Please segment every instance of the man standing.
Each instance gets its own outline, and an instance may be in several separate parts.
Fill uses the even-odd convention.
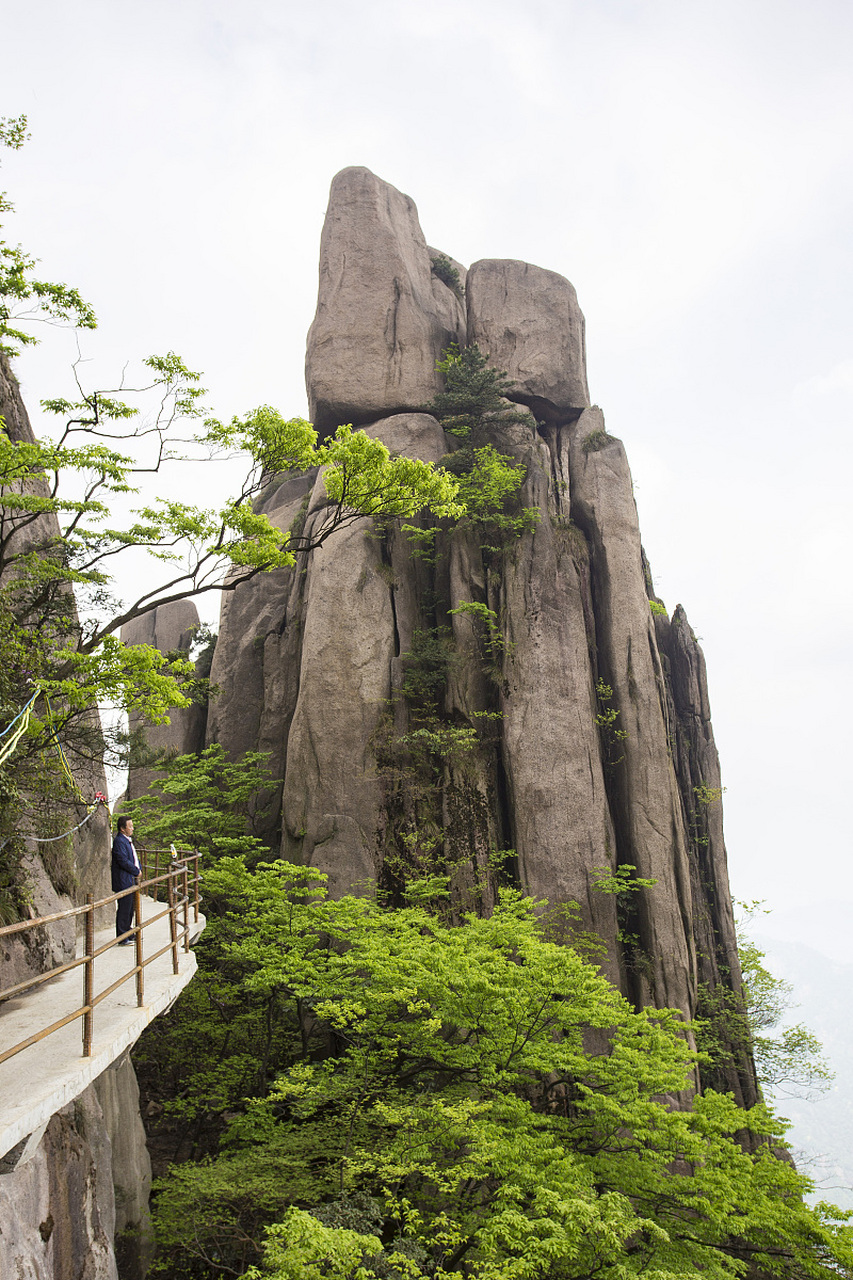
[[[117,892],[134,887],[141,873],[141,867],[131,838],[133,834],[134,824],[132,819],[126,816],[120,816],[117,821],[117,832],[112,845],[111,872],[112,891]],[[134,896],[128,894],[116,902],[116,936],[120,937],[131,929],[133,921],[134,905]],[[126,937],[118,946],[132,945],[133,937]]]

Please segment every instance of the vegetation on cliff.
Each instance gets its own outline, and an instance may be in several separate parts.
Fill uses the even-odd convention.
[[[392,456],[382,443],[345,424],[321,443],[311,424],[264,406],[229,422],[220,422],[205,409],[201,376],[173,352],[143,360],[143,384],[135,388],[85,388],[78,379],[79,398],[42,401],[59,423],[52,438],[34,439],[6,358],[33,338],[33,321],[58,320],[94,329],[95,313],[74,288],[37,279],[35,258],[0,239],[0,728],[10,724],[36,693],[21,740],[0,766],[0,915],[12,917],[23,908],[25,894],[15,869],[21,850],[15,846],[22,794],[46,798],[48,816],[60,802],[71,808],[80,796],[51,781],[56,740],[83,759],[121,764],[128,744],[121,734],[104,736],[95,708],[103,705],[163,723],[171,709],[187,705],[194,691],[192,664],[146,645],[124,645],[118,637],[123,625],[166,603],[237,588],[259,574],[294,565],[298,554],[322,545],[334,531],[364,515],[411,519],[425,509],[440,517],[463,514],[458,482],[448,473],[418,460]],[[323,468],[327,502],[310,538],[280,530],[254,504],[272,474]],[[157,496],[151,502],[135,495],[171,462],[193,460],[207,466],[215,459],[234,459],[238,482],[231,496],[215,509]],[[125,600],[119,594],[139,573],[125,568],[131,552],[143,552],[160,567],[159,581]],[[24,117],[0,121],[0,145],[18,148],[27,136]],[[13,207],[0,195],[0,214]],[[58,829],[73,825],[65,812]]]
[[[687,1102],[694,1062],[679,1015],[669,1010],[634,1010],[574,949],[546,941],[533,903],[507,890],[488,920],[471,915],[454,928],[416,905],[390,911],[368,899],[328,900],[321,874],[278,861],[249,871],[241,858],[223,858],[205,877],[210,924],[201,947],[205,977],[184,997],[193,1007],[178,1016],[183,1049],[194,1061],[172,1110],[207,1117],[221,1135],[204,1161],[178,1164],[160,1184],[155,1214],[164,1275],[190,1277],[238,1274],[254,1263],[253,1276],[367,1280],[372,1277],[556,1278],[707,1275],[722,1280],[760,1270],[778,1277],[853,1275],[853,1248],[845,1228],[831,1208],[809,1209],[801,1200],[810,1183],[777,1155],[782,1129],[762,1105],[743,1112],[730,1097],[710,1091]],[[267,1053],[253,1052],[246,1037],[251,1019]]]

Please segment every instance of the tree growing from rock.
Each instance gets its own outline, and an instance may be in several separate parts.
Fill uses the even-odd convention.
[[[714,1090],[685,1101],[693,1062],[679,1015],[670,1010],[635,1010],[574,950],[544,940],[533,903],[508,890],[488,920],[471,915],[452,928],[417,906],[390,911],[366,899],[327,900],[321,874],[278,861],[249,872],[239,859],[223,859],[208,878],[218,943],[247,998],[277,1002],[284,1069],[271,1072],[265,1088],[233,1108],[214,1160],[176,1167],[160,1187],[155,1216],[167,1274],[194,1277],[240,1273],[257,1256],[253,1280],[413,1278],[622,1280],[634,1275],[674,1280],[697,1274],[723,1280],[759,1273],[789,1280],[853,1275],[853,1250],[841,1211],[803,1204],[810,1182],[777,1156],[782,1129],[762,1104],[745,1111]]]

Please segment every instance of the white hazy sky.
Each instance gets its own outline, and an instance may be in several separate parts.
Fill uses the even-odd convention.
[[[644,537],[660,594],[671,609],[681,601],[705,647],[724,784],[732,890],[782,909],[829,899],[852,900],[849,809],[851,758],[849,485],[853,396],[853,76],[853,4],[842,0],[458,0],[451,2],[215,0],[32,0],[5,13],[0,115],[28,114],[32,141],[3,159],[2,183],[17,205],[7,233],[41,258],[45,276],[74,282],[97,309],[101,328],[83,343],[93,382],[113,381],[126,361],[173,347],[204,374],[221,416],[270,401],[289,414],[307,413],[302,372],[305,333],[313,315],[320,233],[331,176],[347,164],[365,165],[415,198],[427,240],[467,264],[480,257],[520,257],[568,276],[587,316],[590,389],[631,458]],[[28,403],[68,390],[71,336],[48,330],[42,347],[17,362]]]

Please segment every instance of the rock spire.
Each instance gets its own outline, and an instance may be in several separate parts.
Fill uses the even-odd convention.
[[[677,1007],[691,1018],[715,987],[738,988],[740,979],[720,814],[720,784],[702,654],[681,607],[670,618],[654,593],[642,548],[627,456],[587,393],[584,318],[571,283],[553,272],[515,260],[480,260],[467,271],[425,242],[413,201],[364,168],[348,168],[334,178],[321,244],[319,298],[308,340],[306,375],[311,414],[322,433],[345,421],[365,427],[395,451],[438,462],[459,447],[428,407],[443,383],[435,363],[450,343],[475,344],[511,379],[510,400],[527,409],[495,427],[490,444],[525,467],[520,503],[537,517],[518,537],[494,541],[470,522],[440,529],[427,556],[398,528],[359,521],[302,558],[298,566],[257,579],[225,597],[211,676],[220,693],[209,709],[207,736],[237,757],[248,749],[268,751],[280,786],[267,820],[267,838],[276,852],[327,872],[333,894],[376,891],[401,901],[411,880],[439,872],[449,877],[451,911],[488,910],[501,883],[514,883],[548,904],[556,936],[572,935],[559,911],[570,901],[580,905],[580,926],[603,940],[603,969],[635,1003]],[[325,501],[322,479],[306,474],[273,482],[262,503],[279,528],[309,531]],[[723,1083],[746,1105],[757,1097],[751,1063],[735,1062]],[[607,893],[600,886],[625,866],[652,886]]]

